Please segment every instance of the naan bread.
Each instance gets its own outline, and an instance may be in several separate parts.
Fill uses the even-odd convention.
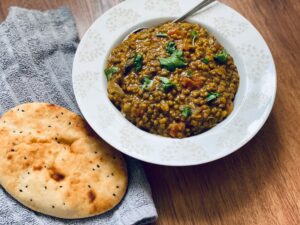
[[[127,186],[127,172],[125,163],[121,154],[112,148],[95,135],[82,118],[66,109],[56,105],[44,103],[28,103],[16,107],[5,113],[0,120],[0,182],[4,189],[25,206],[42,213],[62,218],[82,218],[100,214],[110,210],[120,202],[125,193]]]

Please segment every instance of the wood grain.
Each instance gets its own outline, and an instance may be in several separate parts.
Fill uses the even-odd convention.
[[[223,2],[236,9],[254,24],[262,34],[269,45],[275,59],[278,76],[278,91],[274,108],[268,120],[260,132],[245,146],[237,152],[223,159],[205,165],[181,168],[162,167],[149,164],[144,164],[152,189],[154,199],[158,208],[159,218],[157,225],[248,225],[300,225],[300,136],[300,37],[300,1],[290,0],[223,0]],[[106,10],[119,2],[119,0],[47,0],[0,0],[0,19],[2,20],[6,17],[9,6],[15,5],[38,9],[48,9],[64,5],[71,8],[75,16],[81,37],[94,20]]]

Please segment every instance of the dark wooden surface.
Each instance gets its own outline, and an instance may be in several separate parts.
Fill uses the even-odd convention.
[[[182,168],[174,168],[144,164],[146,172],[152,187],[154,199],[158,208],[159,218],[156,225],[190,225],[194,224],[211,225],[300,225],[300,82],[300,1],[296,0],[221,0],[225,3],[239,11],[255,25],[262,34],[271,48],[276,64],[278,75],[278,90],[274,109],[262,130],[245,146],[237,152],[223,159],[204,165]],[[0,21],[6,18],[9,6],[14,5],[38,9],[49,9],[64,5],[69,6],[72,10],[75,16],[80,35],[81,36],[96,18],[113,5],[117,4],[120,0],[0,0]]]

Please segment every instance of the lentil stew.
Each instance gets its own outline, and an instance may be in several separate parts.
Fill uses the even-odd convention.
[[[105,70],[105,74],[108,80],[108,97],[112,102],[125,116],[131,122],[138,127],[151,133],[174,138],[182,138],[192,136],[206,131],[225,119],[233,111],[233,101],[239,85],[239,75],[233,59],[227,52],[205,28],[199,25],[186,22],[173,23],[169,22],[152,28],[145,29],[137,33],[133,34],[112,50]]]

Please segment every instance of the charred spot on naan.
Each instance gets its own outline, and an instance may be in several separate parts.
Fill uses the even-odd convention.
[[[94,191],[93,190],[89,190],[88,193],[89,204],[90,203],[91,203],[96,199],[96,195]]]
[[[66,175],[61,172],[56,169],[58,168],[52,167],[48,169],[50,178],[51,178],[57,182],[59,182],[63,180],[64,180]]]

